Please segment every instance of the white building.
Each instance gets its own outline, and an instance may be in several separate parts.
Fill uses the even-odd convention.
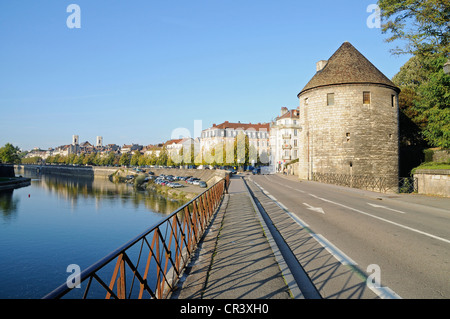
[[[287,164],[296,159],[298,159],[299,153],[299,135],[301,128],[299,122],[299,108],[289,110],[285,107],[282,107],[280,115],[271,123],[270,130],[270,144],[271,150],[270,165],[273,172],[283,172]]]
[[[235,139],[239,134],[241,132],[249,137],[249,151],[255,153],[253,157],[249,160],[256,163],[256,154],[258,154],[262,163],[266,162],[268,165],[268,158],[270,151],[269,135],[270,125],[269,123],[259,123],[255,124],[249,123],[231,123],[227,121],[218,125],[215,124],[211,127],[202,131],[200,142],[200,150],[207,153],[217,146],[223,145],[227,147],[234,145]],[[227,152],[226,157],[234,158],[234,155],[230,154]],[[263,161],[265,157],[267,160]]]

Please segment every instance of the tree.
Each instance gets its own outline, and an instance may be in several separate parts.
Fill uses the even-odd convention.
[[[141,157],[141,155],[139,151],[135,151],[131,158],[130,163],[131,166],[138,166],[140,157]]]
[[[402,40],[406,41],[406,47],[402,48],[397,47],[393,52],[397,54],[409,53],[414,55],[419,53],[422,54],[440,52],[447,54],[450,52],[449,47],[450,24],[448,23],[450,14],[450,6],[448,0],[379,0],[378,4],[381,10],[382,26],[382,33],[390,33],[390,37],[385,40],[391,42],[398,40]]]
[[[103,165],[107,165],[110,166],[114,165],[115,156],[114,152],[110,152],[104,160],[103,163]]]
[[[5,146],[1,147],[0,150],[0,160],[4,163],[20,164],[21,160],[19,155],[20,151],[20,149],[19,148],[14,146],[10,143],[6,143]]]
[[[80,154],[75,158],[74,163],[74,164],[81,165],[83,164],[85,155],[84,154],[83,152],[82,154]]]
[[[420,130],[422,137],[432,146],[450,148],[450,110],[448,106],[450,105],[450,76],[445,74],[442,67],[446,60],[445,54],[439,53],[425,55],[418,54],[409,59],[400,70],[392,79],[395,84],[401,88],[399,96],[399,105],[400,111],[416,125]],[[410,144],[415,144],[419,143],[417,134],[414,126],[408,123],[407,119],[401,116],[400,119],[401,139],[406,138]]]
[[[168,157],[167,149],[164,147],[162,151],[160,153],[157,159],[156,164],[157,165],[161,166],[165,166],[167,165]]]
[[[119,163],[119,164],[123,166],[127,166],[130,165],[130,157],[127,153],[123,153],[120,158]]]
[[[249,137],[241,131],[237,135],[234,140],[234,165],[242,166],[243,165],[248,165],[249,163]]]
[[[410,60],[403,66],[398,74],[393,78],[393,82],[400,87],[402,91],[399,96],[399,108],[416,125],[420,128],[423,138],[432,146],[450,148],[450,75],[443,73],[443,66],[448,59],[450,51],[449,40],[450,26],[448,22],[450,14],[450,2],[446,0],[379,0],[378,2],[384,22],[382,28],[382,33],[391,33],[390,37],[385,40],[390,43],[397,40],[406,41],[406,48],[398,48],[392,53],[399,54],[413,54]],[[410,124],[409,128],[414,128]]]

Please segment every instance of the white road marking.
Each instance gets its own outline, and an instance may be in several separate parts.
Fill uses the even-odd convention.
[[[450,240],[436,236],[432,234],[427,233],[414,228],[397,223],[381,217],[374,215],[368,213],[336,202],[316,196],[317,195],[309,194],[312,196],[318,199],[337,205],[354,211],[374,218],[391,224],[411,231],[430,237],[450,244]]]
[[[314,207],[306,203],[302,203],[310,210],[315,211],[320,213],[325,214],[324,210],[320,207]]]
[[[384,206],[370,203],[366,203],[369,205],[376,208],[382,208],[396,212],[404,214],[406,214],[405,212],[390,208],[385,206]]]

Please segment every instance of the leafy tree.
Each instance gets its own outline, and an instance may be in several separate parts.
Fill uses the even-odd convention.
[[[407,45],[403,48],[397,47],[394,51],[396,54],[409,53],[411,54],[441,52],[445,54],[449,54],[449,44],[450,24],[448,23],[450,14],[450,5],[448,0],[379,0],[378,4],[381,10],[382,26],[382,32],[391,34],[386,41],[391,42],[398,40],[404,40]]]
[[[400,70],[392,79],[395,84],[401,88],[399,96],[399,106],[400,110],[407,118],[401,116],[400,119],[401,138],[408,140],[410,144],[419,144],[418,135],[415,131],[413,126],[406,121],[408,117],[419,129],[423,138],[432,146],[450,148],[450,107],[450,76],[443,73],[443,65],[447,59],[443,53],[437,53],[424,56],[420,54],[413,56]]]
[[[149,156],[151,157],[147,157],[146,164],[147,165],[155,165],[157,161],[157,157],[155,153],[156,152],[151,152],[153,153]]]
[[[107,165],[111,166],[114,165],[115,156],[114,152],[110,152],[107,156],[103,162],[103,165]]]
[[[119,164],[123,166],[127,166],[130,165],[130,158],[129,154],[125,153],[123,153],[120,158],[119,163]]]
[[[446,0],[378,0],[384,22],[382,32],[392,35],[385,41],[390,42],[398,40],[407,42],[405,48],[397,48],[393,53],[398,54],[412,54],[410,60],[403,66],[398,74],[393,78],[393,82],[403,90],[399,96],[399,107],[405,117],[401,115],[400,129],[412,129],[405,135],[409,140],[417,138],[412,125],[404,125],[408,117],[419,128],[424,139],[432,146],[450,148],[450,75],[443,73],[443,65],[447,61],[450,50],[449,42],[450,26],[449,22],[450,12],[450,2]],[[401,130],[401,134],[406,132]]]
[[[241,131],[237,135],[234,140],[234,165],[242,166],[243,165],[248,165],[249,163],[249,137]]]
[[[85,155],[83,152],[82,154],[80,154],[75,158],[74,163],[74,164],[81,165],[82,165],[84,161]]]
[[[0,150],[0,160],[4,163],[20,164],[21,160],[19,155],[20,151],[20,149],[19,148],[14,146],[10,143],[6,143],[5,146],[1,147]]]
[[[139,151],[135,151],[131,158],[130,163],[131,166],[138,166],[140,157],[141,157],[141,155]]]

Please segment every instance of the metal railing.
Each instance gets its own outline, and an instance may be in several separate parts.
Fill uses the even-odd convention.
[[[399,180],[399,193],[417,193],[418,191],[418,178],[410,177],[400,177]]]
[[[365,175],[352,175],[342,174],[328,173],[324,173],[312,172],[312,180],[324,183],[332,184],[349,187],[383,192],[387,191],[391,187],[388,182],[387,178],[379,176]]]
[[[146,231],[80,273],[78,283],[86,283],[85,289],[77,289],[66,282],[44,297],[44,299],[58,299],[64,297],[79,298],[87,299],[92,298],[139,299],[148,298],[163,299],[168,297],[187,264],[191,255],[202,236],[211,218],[223,199],[223,194],[227,190],[229,182],[229,175],[218,182],[201,194],[169,215],[168,217],[151,227]]]

